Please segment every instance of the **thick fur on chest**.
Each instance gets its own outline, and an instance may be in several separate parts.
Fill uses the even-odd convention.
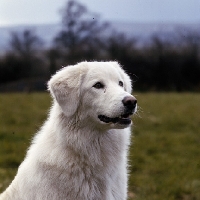
[[[62,140],[55,140],[56,134],[52,132],[51,136],[44,135],[45,129],[48,129],[48,124],[46,124],[42,131],[37,135],[29,151],[25,160],[20,167],[17,175],[13,183],[17,192],[10,199],[14,200],[21,199],[23,200],[28,199],[40,200],[38,199],[67,199],[92,199],[103,199],[107,200],[122,199],[126,196],[126,180],[127,182],[126,156],[127,146],[129,141],[128,138],[129,131],[125,132],[120,130],[117,132],[109,132],[98,136],[100,137],[91,138],[91,133],[87,132],[90,136],[90,138],[84,137],[85,141],[81,136],[77,137],[73,133],[73,139],[71,138],[66,141]],[[28,194],[23,191],[29,191]],[[31,171],[28,170],[32,167]]]

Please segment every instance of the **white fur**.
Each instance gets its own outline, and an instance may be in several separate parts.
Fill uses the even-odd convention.
[[[131,82],[129,77],[121,68],[117,62],[83,62],[73,66],[65,67],[54,75],[50,80],[48,84],[54,102],[47,120],[35,137],[28,151],[25,159],[19,167],[17,174],[12,182],[5,192],[0,195],[0,200],[100,200],[123,200],[127,198],[127,151],[129,143],[130,131],[130,126],[125,126],[114,124],[101,122],[98,118],[98,114],[103,114],[112,117],[119,116],[122,112],[123,108],[122,99],[126,96],[130,96],[131,90]],[[92,86],[99,81],[105,84],[105,89],[97,89]],[[124,86],[120,87],[118,82],[123,80]]]

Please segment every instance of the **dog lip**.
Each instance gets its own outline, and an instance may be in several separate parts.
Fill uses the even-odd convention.
[[[127,113],[122,115],[121,114],[121,118],[129,118],[131,114],[132,115],[134,113]]]
[[[119,118],[119,119],[118,123],[122,125],[127,125],[131,124],[131,119],[129,118]]]
[[[123,125],[127,125],[131,123],[131,119],[129,118],[132,113],[128,113],[124,114],[119,117],[111,118],[107,116],[103,115],[98,115],[98,117],[100,120],[101,121],[105,123],[115,123],[113,124],[117,123]]]

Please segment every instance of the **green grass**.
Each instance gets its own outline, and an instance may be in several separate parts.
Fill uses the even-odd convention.
[[[143,200],[200,200],[200,94],[196,93],[138,93],[137,98],[140,106],[139,113],[140,117],[134,116],[134,120],[132,143],[130,150],[130,162],[129,193],[130,199]],[[18,167],[25,155],[26,150],[30,143],[32,137],[42,124],[46,118],[51,102],[49,95],[44,93],[34,93],[32,94],[1,94],[0,97],[0,191],[4,190],[12,180],[16,172]]]
[[[130,185],[129,190],[133,192],[138,200],[160,200],[164,199],[169,200],[181,199],[186,200],[196,200],[200,199],[200,94],[191,94],[161,93],[148,93],[146,94],[138,94],[139,105],[141,106],[140,118],[134,118],[134,122],[135,126],[133,132],[134,132],[133,145],[131,146],[130,157]]]
[[[18,167],[24,158],[27,149],[30,144],[31,139],[35,133],[39,128],[41,126],[47,115],[51,100],[50,101],[49,95],[45,94],[37,93],[32,94],[0,94],[0,191],[4,190],[12,180],[16,173]]]

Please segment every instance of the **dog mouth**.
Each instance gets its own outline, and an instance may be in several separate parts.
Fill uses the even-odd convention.
[[[129,114],[124,114],[118,117],[112,118],[108,117],[104,115],[98,115],[98,117],[100,120],[101,121],[105,123],[112,123],[116,124],[117,123],[123,125],[127,125],[131,124],[131,120],[130,117],[133,113]]]

